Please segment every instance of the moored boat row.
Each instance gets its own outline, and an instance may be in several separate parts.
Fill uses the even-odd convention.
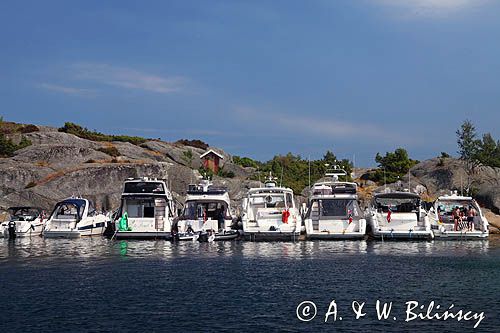
[[[49,217],[41,208],[27,207],[10,207],[11,220],[2,224],[2,234],[5,238],[34,236],[75,238],[84,236],[105,235],[113,239],[156,239],[212,241],[239,239],[280,241],[285,240],[296,241],[302,233],[305,239],[362,239],[368,236],[381,240],[398,239],[410,240],[439,238],[446,239],[484,239],[488,237],[488,223],[476,201],[471,198],[455,194],[439,197],[428,210],[418,195],[407,191],[376,193],[365,212],[360,207],[356,183],[338,180],[343,176],[348,176],[344,170],[336,167],[327,171],[325,178],[313,185],[307,203],[298,208],[292,189],[277,185],[276,179],[270,173],[263,186],[249,189],[243,201],[239,216],[234,212],[227,188],[214,186],[207,178],[198,183],[189,185],[183,208],[175,200],[165,180],[154,178],[132,178],[125,180],[119,209],[113,214],[104,214],[96,210],[90,200],[82,198],[69,198],[57,203]]]

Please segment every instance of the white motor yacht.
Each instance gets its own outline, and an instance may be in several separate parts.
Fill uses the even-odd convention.
[[[306,215],[304,221],[307,239],[361,239],[365,237],[366,229],[366,221],[358,204],[357,187],[357,183],[339,181],[339,177],[348,175],[346,171],[337,167],[328,171],[325,176],[327,180],[315,183],[312,188]]]
[[[119,239],[170,239],[173,220],[177,214],[174,200],[165,180],[154,178],[143,177],[141,178],[130,178],[125,181],[121,198],[121,204],[115,219],[114,228],[114,238]]]
[[[178,240],[189,240],[210,241],[229,240],[238,238],[241,233],[238,229],[236,223],[236,219],[232,213],[231,202],[227,189],[223,187],[215,187],[208,179],[204,179],[198,184],[193,184],[189,185],[182,215],[178,219],[174,233]]]
[[[434,203],[429,212],[429,218],[434,236],[438,239],[484,239],[488,237],[489,233],[487,220],[483,214],[479,205],[472,197],[460,196],[454,191],[451,195],[440,196]]]
[[[9,221],[2,223],[2,234],[5,238],[12,237],[10,234],[9,229],[15,233],[15,237],[24,237],[41,236],[45,223],[45,212],[41,208],[35,207],[10,207],[8,210],[10,217]]]
[[[270,174],[265,183],[264,187],[252,188],[248,191],[247,197],[243,201],[242,212],[243,210],[242,221],[245,238],[251,240],[297,240],[300,234],[301,224],[301,217],[298,209],[295,204],[293,191],[289,188],[276,186],[276,179]]]
[[[43,233],[43,237],[53,237],[74,238],[84,236],[89,236],[102,235],[107,225],[110,221],[109,217],[101,213],[96,211],[92,202],[83,198],[68,198],[56,204],[56,205],[50,217],[47,221]]]
[[[375,194],[366,214],[371,236],[378,239],[433,239],[433,234],[430,227],[429,219],[425,210],[422,206],[420,198],[416,193],[404,192],[392,192]]]

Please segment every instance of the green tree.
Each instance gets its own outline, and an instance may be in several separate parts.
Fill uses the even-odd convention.
[[[324,177],[327,167],[324,165],[328,163],[330,168],[336,165],[347,171],[348,175],[345,180],[351,180],[350,174],[352,171],[352,163],[346,159],[338,160],[336,156],[331,151],[327,151],[322,159],[314,160],[303,159],[300,155],[294,155],[291,153],[284,155],[277,155],[271,160],[263,163],[259,163],[259,168],[253,179],[259,179],[263,181],[265,176],[271,171],[274,176],[278,178],[278,183],[291,188],[297,194],[301,193],[309,184],[309,164],[311,173],[311,184],[323,177]]]
[[[477,155],[478,160],[481,164],[493,167],[500,167],[500,142],[496,142],[490,133],[487,133],[483,135],[482,141],[479,143],[479,147]]]
[[[469,191],[471,187],[472,183],[472,176],[476,173],[477,168],[481,163],[480,159],[480,155],[481,141],[477,139],[477,135],[475,127],[471,121],[465,120],[461,126],[456,132],[457,137],[458,151],[460,158],[464,163],[467,175],[467,183],[466,190]]]
[[[379,153],[376,154],[375,161],[377,162],[378,166],[377,170],[373,173],[368,175],[367,179],[380,183],[386,182],[389,183],[394,183],[399,179],[406,175],[413,166],[419,162],[410,158],[409,157],[408,152],[402,148],[398,148],[393,152],[388,152],[383,156]]]

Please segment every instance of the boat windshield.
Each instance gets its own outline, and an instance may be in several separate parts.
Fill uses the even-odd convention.
[[[192,201],[187,201],[184,208],[184,211],[180,219],[186,220],[187,219],[196,219],[200,218],[217,220],[222,214],[226,220],[231,218],[228,211],[228,206],[226,202],[222,201],[198,201],[194,200]]]
[[[440,215],[452,215],[452,212],[457,208],[458,208],[462,211],[467,211],[474,207],[474,205],[472,201],[468,200],[448,200],[444,201],[440,201],[437,209]]]
[[[36,219],[40,214],[39,210],[35,208],[23,207],[19,207],[21,208],[11,208],[11,220],[14,221],[32,221]]]
[[[420,199],[416,198],[375,198],[375,205],[378,211],[387,213],[390,209],[392,213],[409,213],[418,211],[420,204]]]
[[[79,219],[82,217],[85,207],[85,200],[72,199],[58,203],[55,208],[53,213],[56,219]]]
[[[309,211],[309,215],[312,214],[318,216],[319,212],[319,219],[324,218],[339,217],[337,218],[358,217],[360,214],[360,209],[358,204],[356,200],[352,199],[341,199],[333,198],[331,199],[317,199],[312,201]]]
[[[259,193],[258,195],[254,195],[250,197],[249,202],[252,207],[257,208],[293,208],[293,198],[291,193]]]

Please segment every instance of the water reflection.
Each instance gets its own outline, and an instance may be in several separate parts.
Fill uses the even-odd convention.
[[[46,257],[65,259],[77,258],[81,260],[115,258],[158,258],[168,260],[178,258],[213,258],[234,256],[247,258],[282,259],[297,260],[311,258],[327,258],[333,256],[351,256],[380,255],[411,256],[415,255],[434,256],[451,255],[460,256],[485,254],[492,250],[500,251],[500,242],[498,238],[482,241],[417,241],[413,242],[349,241],[312,241],[290,242],[254,242],[234,241],[209,243],[187,242],[173,243],[161,240],[155,241],[134,241],[130,240],[114,241],[98,237],[74,239],[45,239],[41,237],[34,238],[18,238],[14,240],[0,239],[0,261],[33,259]]]
[[[480,241],[476,240],[470,241],[451,241],[435,240],[433,241],[415,241],[411,242],[395,241],[386,242],[376,241],[372,241],[368,243],[368,252],[380,255],[395,255],[399,256],[412,255],[439,256],[448,255],[460,256],[472,254],[485,254],[490,248],[489,240]]]

